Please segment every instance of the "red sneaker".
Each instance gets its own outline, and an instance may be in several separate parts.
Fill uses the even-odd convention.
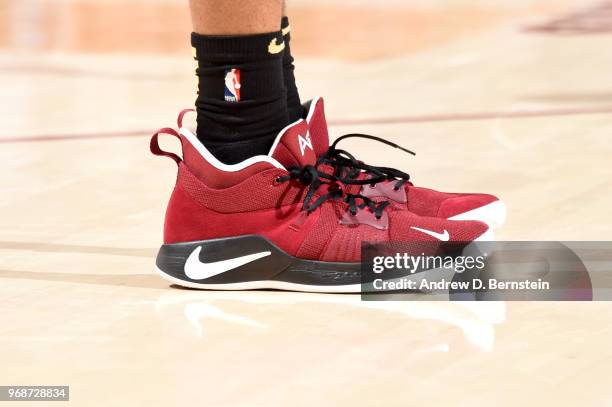
[[[493,229],[501,227],[506,220],[506,205],[494,195],[470,193],[447,193],[414,186],[409,180],[409,175],[394,168],[370,166],[357,160],[345,151],[337,148],[338,141],[351,137],[360,137],[373,139],[414,154],[395,144],[377,137],[358,134],[352,134],[340,137],[330,146],[327,126],[322,98],[317,98],[304,105],[308,113],[306,119],[309,125],[314,150],[319,158],[319,163],[327,167],[331,173],[343,175],[351,191],[374,199],[382,198],[406,207],[410,211],[422,216],[438,217],[454,220],[479,220],[485,222]]]
[[[361,291],[360,270],[361,242],[409,242],[470,242],[476,240],[490,240],[491,234],[487,225],[477,221],[452,221],[440,218],[421,217],[380,200],[376,202],[364,196],[346,193],[333,177],[319,174],[313,165],[317,160],[306,121],[300,120],[281,131],[268,155],[253,157],[239,164],[227,165],[220,162],[202,145],[190,130],[183,128],[179,132],[166,128],[154,134],[151,140],[151,150],[154,154],[172,158],[178,164],[178,176],[166,213],[163,244],[156,260],[157,271],[168,280],[183,286],[208,289],[277,289],[322,292],[357,292]],[[181,139],[183,158],[161,149],[157,141],[160,134],[169,134]]]

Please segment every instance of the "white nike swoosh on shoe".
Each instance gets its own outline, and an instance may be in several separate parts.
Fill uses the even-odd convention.
[[[429,230],[416,227],[412,227],[410,228],[421,232],[431,236],[441,241],[449,241],[450,237],[449,233],[445,228],[442,234],[434,231]]]
[[[184,270],[186,276],[193,280],[203,280],[223,273],[244,265],[261,258],[272,255],[270,251],[261,252],[215,262],[205,263],[200,261],[199,255],[203,246],[198,246],[190,255],[185,263]]]

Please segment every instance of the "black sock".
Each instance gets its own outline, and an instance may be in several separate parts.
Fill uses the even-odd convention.
[[[283,17],[281,23],[281,31],[283,35],[285,43],[285,49],[283,53],[283,67],[284,81],[287,92],[287,106],[289,113],[289,118],[291,122],[295,121],[303,117],[304,113],[304,110],[301,104],[299,94],[296,85],[294,70],[295,69],[294,62],[290,49],[290,27],[288,17]]]
[[[286,93],[283,77],[283,41],[281,31],[272,33],[241,36],[206,36],[192,33],[191,39],[198,65],[196,72],[198,79],[198,96],[196,101],[197,115],[197,136],[203,143],[220,161],[230,164],[237,163],[255,155],[267,154],[278,132],[289,123]]]

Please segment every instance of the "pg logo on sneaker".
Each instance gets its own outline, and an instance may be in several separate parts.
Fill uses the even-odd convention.
[[[225,83],[224,96],[226,101],[231,102],[240,102],[241,98],[241,91],[240,93],[241,85],[240,78],[241,74],[239,69],[233,68],[225,71]]]
[[[301,154],[303,157],[305,153],[305,151],[308,147],[311,151],[313,148],[309,133],[307,132],[305,136],[299,135],[298,136],[299,145]]]

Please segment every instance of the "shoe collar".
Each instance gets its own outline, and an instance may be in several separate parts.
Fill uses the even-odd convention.
[[[276,137],[268,154],[254,156],[235,164],[226,164],[218,160],[203,144],[196,136],[194,128],[186,125],[182,126],[179,132],[183,139],[188,142],[189,146],[183,146],[183,151],[191,147],[205,160],[214,167],[225,172],[237,172],[256,164],[267,164],[271,167],[282,169],[286,169],[293,166],[302,166],[315,163],[317,157],[326,151],[329,145],[328,131],[325,119],[323,98],[316,97],[305,104],[308,113],[304,119],[300,119],[282,129]],[[189,153],[185,161],[189,165]],[[182,114],[178,121],[182,125]]]

